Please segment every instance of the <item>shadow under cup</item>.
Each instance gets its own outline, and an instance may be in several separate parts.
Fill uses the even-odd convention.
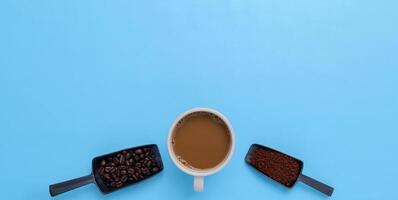
[[[196,108],[187,111],[178,117],[170,128],[168,142],[168,147],[170,156],[176,166],[181,170],[188,174],[194,176],[194,189],[199,192],[203,191],[203,177],[216,173],[220,170],[227,164],[231,157],[234,149],[235,142],[234,133],[231,125],[224,115],[214,110],[206,108]]]

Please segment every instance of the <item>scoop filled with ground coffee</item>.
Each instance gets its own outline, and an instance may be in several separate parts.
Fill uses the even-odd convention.
[[[90,183],[96,183],[96,184],[102,193],[106,194],[139,182],[148,178],[158,173],[163,170],[163,166],[160,154],[157,145],[151,144],[131,148],[96,157],[92,161],[92,173],[89,175],[63,182],[55,184],[49,186],[50,195],[54,196],[74,189]]]
[[[333,192],[333,188],[301,173],[303,167],[303,163],[302,161],[290,156],[270,148],[257,144],[252,144],[244,160],[249,164],[265,175],[285,186],[291,188],[298,180],[329,196],[331,196]]]

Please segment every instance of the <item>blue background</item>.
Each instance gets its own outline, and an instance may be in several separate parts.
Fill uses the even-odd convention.
[[[398,1],[339,0],[331,1],[299,0],[148,0],[142,1],[120,0],[69,0],[65,1],[25,0],[1,0],[0,5],[0,144],[1,199],[50,199],[47,185],[90,173],[92,157],[124,148],[149,143],[158,143],[166,169],[159,175],[145,182],[103,197],[94,184],[63,194],[55,199],[104,199],[108,200],[149,199],[325,199],[328,198],[300,183],[289,190],[260,175],[242,161],[251,143],[260,143],[280,150],[305,161],[304,173],[332,185],[336,189],[332,199],[397,199],[396,184],[398,177],[398,119],[398,48]],[[232,160],[223,171],[205,179],[205,193],[193,193],[192,178],[178,170],[169,159],[166,146],[166,137],[170,125],[181,112],[196,106],[203,106],[217,109],[228,117],[236,130],[237,147]]]

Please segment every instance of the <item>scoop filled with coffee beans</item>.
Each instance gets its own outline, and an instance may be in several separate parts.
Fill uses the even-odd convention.
[[[273,149],[257,144],[252,144],[245,158],[245,161],[263,174],[267,176],[288,188],[292,188],[297,181],[300,181],[323,193],[328,196],[332,195],[334,189],[331,187],[314,179],[302,174],[303,165],[302,161],[290,156]]]
[[[51,196],[54,196],[94,182],[103,194],[106,194],[136,183],[144,180],[162,171],[163,169],[163,165],[157,145],[151,144],[131,148],[96,157],[92,161],[92,173],[89,175],[63,182],[55,184],[49,186],[49,191]]]

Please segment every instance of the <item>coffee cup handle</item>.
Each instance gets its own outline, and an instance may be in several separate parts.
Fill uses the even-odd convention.
[[[197,192],[203,192],[204,182],[204,177],[202,176],[194,176],[194,191]]]

